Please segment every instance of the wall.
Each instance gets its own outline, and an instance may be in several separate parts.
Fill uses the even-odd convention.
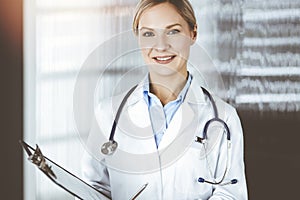
[[[299,147],[300,113],[277,113],[273,112],[267,113],[263,113],[244,111],[239,111],[244,130],[245,148],[245,156],[247,177],[249,194],[249,199],[261,200],[268,199],[294,199],[299,196],[298,191],[298,181],[300,177],[300,160]]]
[[[0,103],[1,145],[0,149],[1,157],[0,172],[1,176],[1,199],[11,199],[18,200],[22,199],[22,152],[18,140],[22,138],[22,81],[22,4],[22,0],[1,0],[0,5],[0,75],[0,92],[1,90]]]

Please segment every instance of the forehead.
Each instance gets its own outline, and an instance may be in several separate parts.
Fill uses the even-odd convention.
[[[169,3],[163,3],[156,5],[145,10],[141,15],[139,22],[139,27],[155,28],[162,29],[163,29],[170,25],[175,24],[179,24],[183,26],[188,26],[187,22],[181,16],[173,5]]]

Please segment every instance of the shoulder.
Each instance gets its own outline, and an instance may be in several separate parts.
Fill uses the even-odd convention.
[[[216,105],[219,117],[221,119],[226,122],[230,127],[230,124],[235,123],[240,123],[240,119],[237,112],[236,108],[232,106],[232,105],[225,101],[221,98],[218,96],[214,94],[210,93]]]
[[[134,87],[108,98],[101,99],[95,108],[95,115],[98,122],[105,121],[105,119],[110,119],[111,122],[116,115],[122,103],[123,100],[124,102],[124,107],[126,106],[125,104],[133,99],[135,95],[136,91],[136,87]],[[125,97],[127,96],[128,98]]]
[[[237,112],[236,108],[235,108],[231,105],[223,100],[217,96],[213,95],[213,97],[215,100],[219,114],[220,118],[226,123],[230,131],[231,135],[234,135],[233,140],[238,141],[243,140],[243,130],[240,118]]]

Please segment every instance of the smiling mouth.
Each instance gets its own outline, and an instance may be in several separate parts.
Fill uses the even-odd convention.
[[[171,62],[175,57],[176,56],[156,56],[158,57],[153,57],[154,61],[160,64],[167,64]]]

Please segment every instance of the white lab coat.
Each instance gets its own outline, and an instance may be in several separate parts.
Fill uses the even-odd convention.
[[[237,179],[239,183],[222,186],[196,182],[200,176],[212,182],[214,175],[218,181],[224,174],[227,158],[227,139],[220,124],[215,124],[208,134],[206,152],[204,146],[194,140],[196,136],[203,137],[202,133],[204,125],[208,120],[214,117],[213,108],[197,82],[193,80],[184,101],[174,116],[157,149],[153,135],[147,106],[143,98],[142,87],[138,86],[130,96],[122,112],[114,138],[119,144],[117,151],[111,156],[103,157],[100,152],[101,144],[108,140],[113,120],[118,106],[124,95],[102,102],[95,113],[96,123],[93,123],[89,137],[87,147],[88,153],[84,156],[82,168],[84,180],[97,188],[104,187],[111,192],[105,192],[115,200],[129,199],[147,182],[147,187],[140,195],[138,199],[164,200],[205,199],[215,200],[220,199],[232,199],[243,200],[247,199],[247,191],[244,167],[243,152],[243,133],[239,118],[234,108],[215,96],[214,95],[220,117],[227,123],[231,133],[231,145],[228,158],[228,169],[224,182]]]

